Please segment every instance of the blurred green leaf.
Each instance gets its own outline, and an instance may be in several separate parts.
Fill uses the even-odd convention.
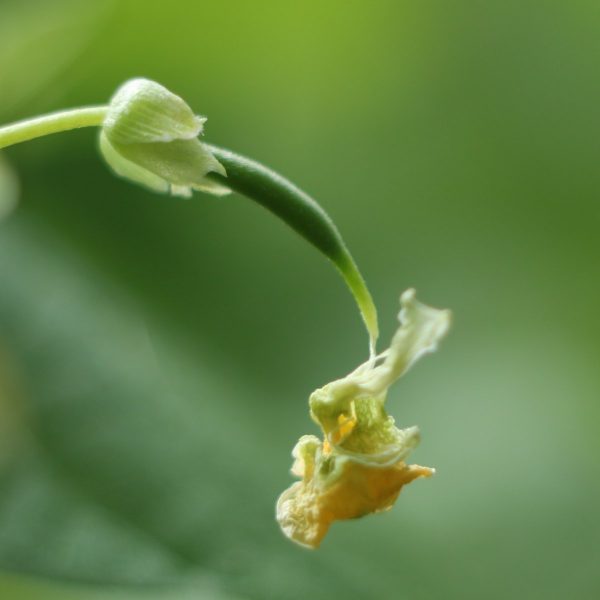
[[[17,212],[0,227],[0,516],[1,566],[63,579],[92,579],[111,590],[125,577],[143,594],[172,580],[256,600],[316,597],[489,600],[528,598],[594,600],[600,596],[599,438],[600,277],[598,138],[600,6],[595,0],[539,3],[519,0],[350,3],[338,0],[201,3],[189,0],[169,4],[121,0],[107,24],[61,81],[35,97],[40,111],[12,103],[14,118],[105,99],[128,76],[151,77],[176,90],[210,119],[210,141],[253,155],[311,190],[330,208],[364,270],[379,305],[385,341],[393,328],[399,291],[414,284],[424,300],[453,308],[457,323],[440,356],[414,370],[389,398],[399,426],[419,425],[424,436],[414,460],[437,467],[436,477],[402,495],[396,508],[382,516],[339,524],[317,554],[290,547],[274,524],[273,501],[289,482],[291,444],[310,426],[305,399],[314,388],[346,373],[364,357],[363,338],[345,289],[299,240],[242,198],[170,203],[109,176],[94,150],[90,130],[49,138],[5,152],[22,177],[25,194]],[[18,2],[1,2],[0,25]]]
[[[199,364],[188,370],[185,357],[174,346],[163,350],[172,358],[176,357],[178,380],[171,379],[169,363],[161,364],[162,342],[150,342],[149,332],[133,305],[79,262],[66,257],[60,247],[38,229],[14,219],[3,227],[0,239],[0,340],[13,382],[2,387],[3,403],[22,419],[13,421],[12,436],[16,441],[0,473],[0,564],[7,570],[99,584],[164,585],[175,582],[202,588],[209,572],[215,589],[256,598],[264,597],[268,588],[276,598],[295,598],[299,589],[308,593],[322,587],[317,579],[304,580],[307,558],[317,573],[327,571],[327,563],[292,546],[279,532],[273,517],[274,489],[261,485],[278,456],[267,453],[268,441],[253,436],[252,425],[234,417],[235,396],[250,404],[261,404],[254,390]],[[354,590],[351,579],[344,585],[325,582],[325,588]],[[287,565],[277,576],[277,564]]]
[[[104,1],[78,3],[71,0],[36,1],[25,3],[9,1],[2,8],[2,17],[0,21],[0,87],[2,94],[0,101],[0,116],[14,115],[16,109],[23,110],[23,102],[30,101],[37,94],[54,94],[58,88],[50,86],[57,83],[57,76],[77,60],[97,29],[99,20],[111,3]]]
[[[16,176],[1,154],[0,157],[0,221],[10,213],[15,208],[18,197],[18,185]]]
[[[204,487],[209,485],[208,473],[219,473],[219,453],[213,459],[209,444],[219,442],[202,429],[201,406],[181,404],[160,381],[159,370],[140,321],[107,300],[111,292],[94,290],[84,273],[74,268],[75,280],[63,261],[49,259],[41,248],[22,243],[27,236],[12,234],[6,226],[0,239],[0,278],[3,282],[0,300],[0,340],[11,352],[8,363],[22,369],[23,385],[2,386],[3,405],[16,404],[23,419],[11,434],[21,442],[2,469],[0,499],[0,561],[5,568],[63,578],[96,582],[162,583],[185,578],[195,565],[194,548],[201,544],[202,528],[197,528],[198,539],[185,540],[194,528],[194,515],[180,511],[177,506],[194,494],[199,503],[193,509],[197,517],[207,519]],[[218,398],[218,391],[208,389],[209,396]],[[23,396],[8,393],[21,387]],[[87,340],[83,354],[79,345],[80,340]]]
[[[143,588],[139,589],[116,587],[110,587],[103,589],[71,583],[64,583],[50,582],[2,573],[0,573],[0,596],[12,600],[236,600],[232,596],[224,595],[210,583],[206,584],[193,586],[158,589]]]

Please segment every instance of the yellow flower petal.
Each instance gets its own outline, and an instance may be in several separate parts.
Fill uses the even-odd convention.
[[[294,484],[280,496],[277,505],[277,519],[284,533],[295,542],[311,548],[317,548],[334,521],[357,518],[372,513],[388,510],[395,502],[403,486],[420,477],[428,477],[434,474],[433,469],[416,465],[407,465],[402,461],[387,467],[368,466],[344,457],[337,457],[338,465],[327,465],[328,458],[321,450],[315,465],[309,461],[308,467],[295,471],[304,473],[303,480]]]

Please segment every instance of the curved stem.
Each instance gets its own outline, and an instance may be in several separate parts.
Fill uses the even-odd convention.
[[[17,122],[0,128],[0,149],[50,134],[66,131],[78,128],[102,125],[108,109],[108,106],[94,106],[83,108],[71,109]]]
[[[327,256],[339,270],[355,298],[369,334],[371,357],[375,357],[375,345],[378,335],[378,326],[376,309],[366,284],[339,232],[330,218],[315,200],[283,177],[257,162],[218,147],[206,145],[227,172],[227,178],[212,172],[207,177],[254,200],[279,217],[293,229]],[[14,123],[0,128],[0,149],[50,134],[91,126],[102,126],[108,111],[108,106],[93,106],[62,111]]]
[[[227,177],[211,172],[207,177],[233,190],[254,200],[279,217],[293,229],[327,256],[339,270],[355,298],[370,336],[370,350],[373,357],[378,333],[377,312],[369,290],[357,266],[334,223],[316,201],[285,178],[257,162],[216,146],[207,145],[208,149],[226,169]]]

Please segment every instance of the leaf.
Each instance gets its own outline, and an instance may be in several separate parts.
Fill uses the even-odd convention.
[[[14,600],[189,600],[198,600],[198,598],[204,598],[212,600],[235,600],[232,596],[222,594],[213,586],[209,584],[205,586],[206,594],[199,592],[199,586],[191,586],[172,588],[145,589],[137,590],[129,588],[112,588],[103,590],[96,587],[70,583],[62,583],[35,580],[13,575],[0,573],[0,596]]]
[[[0,221],[11,213],[14,209],[17,203],[18,195],[18,184],[16,176],[0,154]]]
[[[0,463],[0,569],[90,584],[141,586],[189,585],[213,599],[218,592],[253,598],[297,598],[299,594],[337,593],[348,594],[361,588],[359,574],[332,579],[326,557],[312,558],[290,546],[275,524],[273,504],[278,483],[270,480],[280,459],[287,462],[287,448],[282,456],[235,407],[261,405],[261,393],[235,377],[233,373],[190,362],[181,348],[146,327],[135,306],[85,264],[77,263],[39,227],[34,227],[19,216],[4,225],[0,239],[0,365],[0,422],[11,423],[11,444]]]

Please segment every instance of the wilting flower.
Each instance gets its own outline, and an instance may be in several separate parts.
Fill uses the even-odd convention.
[[[384,408],[388,388],[397,379],[421,356],[435,350],[437,343],[447,332],[450,324],[450,311],[430,308],[416,301],[414,289],[409,289],[401,297],[400,325],[388,350],[360,366],[346,377],[328,384],[311,395],[309,400],[311,416],[323,431],[324,442],[313,436],[303,436],[294,448],[292,473],[301,479],[283,493],[277,502],[277,519],[284,533],[295,542],[313,548],[319,545],[333,521],[359,517],[391,508],[404,485],[419,477],[428,477],[435,473],[433,469],[416,465],[407,465],[404,461],[420,440],[417,426],[399,430]]]
[[[140,78],[131,80],[121,86],[110,101],[109,109],[100,134],[100,149],[107,162],[117,174],[159,192],[167,192],[173,195],[190,196],[193,189],[220,195],[228,193],[229,189],[205,177],[210,172],[226,175],[224,168],[198,138],[202,131],[206,119],[195,115],[185,101],[154,81]]]

